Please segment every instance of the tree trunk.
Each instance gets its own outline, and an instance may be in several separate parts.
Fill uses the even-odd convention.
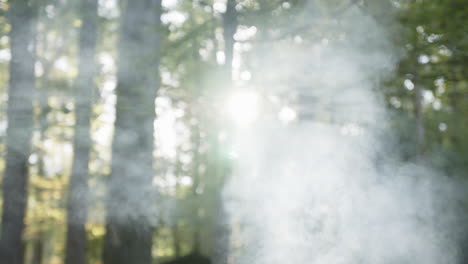
[[[232,77],[232,65],[234,53],[234,42],[235,44],[234,35],[237,31],[238,21],[238,16],[236,8],[236,0],[227,0],[226,11],[223,17],[223,34],[224,42],[225,64],[225,69],[226,79],[230,85]]]
[[[225,49],[225,61],[224,70],[226,86],[230,89],[232,88],[232,66],[234,55],[234,43],[235,45],[234,35],[237,30],[238,24],[238,14],[236,8],[236,0],[228,0],[226,11],[223,18],[223,33]],[[213,263],[218,264],[227,264],[230,252],[230,227],[227,214],[224,207],[222,195],[222,191],[220,191],[216,198],[217,210],[215,231],[216,235],[216,247],[214,251]],[[218,168],[216,173],[223,174],[222,169]],[[218,175],[218,177],[222,177],[222,175]],[[220,164],[216,165],[220,167]]]
[[[193,179],[192,194],[192,198],[194,202],[193,212],[194,222],[193,245],[192,253],[196,254],[200,254],[201,246],[200,244],[201,240],[201,221],[199,213],[200,207],[200,196],[198,193],[198,188],[200,188],[200,148],[201,142],[199,125],[200,119],[197,124],[192,127],[192,141],[194,145],[193,152]]]
[[[180,153],[183,151],[179,148],[176,149],[175,175],[176,179],[175,190],[175,208],[178,208],[179,204],[180,184],[180,176],[181,178],[183,172],[182,167],[182,163],[180,160]],[[175,219],[172,230],[173,240],[174,256],[177,260],[181,255],[181,239],[180,235],[179,218],[179,214],[175,215]]]
[[[153,233],[155,222],[153,206],[155,201],[154,196],[155,188],[152,183],[154,172],[152,165],[153,158],[155,107],[155,100],[159,83],[159,65],[161,0],[140,0],[138,1],[123,1],[120,33],[116,114],[115,129],[112,148],[112,172],[109,178],[106,203],[107,213],[106,233],[104,243],[104,264],[148,264],[152,262],[151,254]]]
[[[176,259],[180,257],[181,255],[181,249],[179,225],[178,224],[178,220],[177,218],[172,229],[173,235],[173,242],[174,252],[174,256]]]
[[[27,204],[28,160],[30,150],[33,122],[32,99],[34,91],[34,49],[33,45],[34,35],[33,23],[35,16],[35,10],[27,0],[10,1],[9,20],[11,26],[10,37],[11,60],[9,69],[10,73],[8,96],[8,106],[7,111],[8,123],[6,143],[7,147],[6,167],[3,180],[3,201],[2,224],[2,234],[0,242],[0,263],[21,264],[24,260],[24,244],[22,236],[25,225],[25,216]]]
[[[66,249],[65,264],[86,264],[86,231],[85,227],[87,216],[87,209],[88,183],[89,173],[88,169],[89,157],[89,153],[91,148],[90,129],[90,121],[92,113],[92,108],[93,94],[95,89],[94,80],[96,69],[95,56],[97,33],[97,0],[81,0],[81,12],[83,24],[80,30],[79,52],[79,74],[75,86],[75,120],[74,153],[72,171],[69,188],[67,208],[67,226]]]
[[[424,153],[425,131],[424,126],[423,105],[423,100],[421,88],[419,84],[414,85],[414,105],[415,125],[416,141],[417,147],[416,145],[417,151],[417,156],[422,156]]]
[[[33,247],[33,253],[31,263],[34,264],[42,264],[43,260],[44,244],[44,237],[43,232],[39,232],[34,242]]]

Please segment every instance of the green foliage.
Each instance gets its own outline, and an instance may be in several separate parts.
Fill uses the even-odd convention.
[[[237,40],[237,45],[245,44],[251,48],[239,53],[243,60],[240,70],[257,70],[266,65],[256,64],[255,51],[268,57],[268,52],[282,52],[274,50],[262,50],[266,41],[297,45],[298,40],[307,48],[325,40],[334,45],[345,45],[352,37],[341,34],[348,25],[341,22],[343,18],[350,19],[353,10],[360,10],[384,29],[391,43],[381,43],[392,52],[397,53],[397,66],[394,72],[376,87],[390,112],[390,123],[383,125],[392,133],[397,135],[401,157],[406,160],[417,159],[417,153],[414,110],[414,90],[409,83],[422,87],[424,96],[423,109],[425,136],[423,149],[425,158],[449,174],[466,177],[468,170],[468,94],[468,6],[465,0],[419,0],[371,1],[335,0],[331,1],[281,0],[242,0],[237,3],[240,26],[244,28],[255,27],[256,32],[251,39]],[[157,102],[156,134],[164,111],[158,113],[158,106],[174,113],[171,133],[175,134],[174,155],[160,155],[158,151],[165,142],[159,142],[156,135],[154,163],[156,179],[159,195],[157,200],[144,202],[160,205],[154,257],[161,261],[175,257],[178,246],[182,255],[190,253],[199,239],[202,253],[210,255],[215,244],[214,240],[220,194],[233,162],[229,154],[229,125],[218,109],[223,106],[222,95],[228,88],[222,77],[223,66],[217,59],[224,49],[222,37],[222,12],[214,8],[214,1],[187,0],[165,10],[166,14],[176,12],[184,17],[183,23],[167,22],[158,30],[163,37],[160,73],[162,86],[157,97],[167,99],[169,107]],[[75,1],[41,1],[37,25],[38,34],[36,42],[38,95],[35,106],[35,131],[30,162],[30,179],[26,239],[30,257],[34,241],[45,235],[46,251],[43,263],[60,263],[63,256],[65,204],[72,153],[71,145],[74,129],[73,81],[77,74],[77,33],[81,23]],[[114,121],[115,87],[119,18],[117,8],[101,6],[99,25],[98,58],[99,73],[91,127],[93,142],[90,165],[90,219],[87,227],[90,263],[100,263],[104,231],[103,199],[110,170],[111,148]],[[0,57],[0,173],[4,168],[4,125],[6,121],[6,89],[8,81],[8,61]],[[9,10],[5,0],[0,0],[0,54],[8,52],[9,46],[7,34],[10,28],[3,14]],[[369,37],[356,29],[357,38],[364,42]],[[321,113],[320,119],[328,120],[327,113]],[[268,78],[268,73],[256,79]],[[238,81],[237,86],[249,85]],[[314,15],[324,19],[313,20]]]
[[[466,175],[466,166],[468,159],[466,142],[462,139],[468,128],[468,124],[465,118],[467,109],[466,104],[468,89],[466,77],[468,67],[467,52],[468,45],[466,28],[462,25],[468,24],[468,10],[464,1],[452,0],[450,1],[399,1],[397,10],[400,23],[404,26],[403,33],[395,40],[403,49],[403,56],[398,65],[396,74],[384,90],[390,107],[410,119],[412,118],[414,91],[405,88],[404,82],[410,80],[413,84],[423,87],[425,96],[424,105],[424,114],[426,137],[424,148],[435,164],[449,172],[461,176]],[[412,144],[412,140],[406,136],[408,132],[401,130],[402,139],[407,137],[403,144]],[[396,118],[394,122],[400,122]]]

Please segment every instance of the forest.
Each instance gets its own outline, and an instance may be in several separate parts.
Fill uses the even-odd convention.
[[[468,264],[468,1],[459,0],[0,0],[0,264],[275,264],[280,263],[315,264]]]

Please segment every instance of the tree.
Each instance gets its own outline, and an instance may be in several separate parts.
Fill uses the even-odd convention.
[[[112,171],[108,183],[108,192],[106,200],[107,216],[105,241],[104,246],[104,264],[130,263],[141,264],[150,264],[152,259],[151,253],[154,223],[153,213],[150,206],[144,201],[153,201],[154,195],[153,176],[154,172],[152,167],[154,138],[155,100],[159,83],[158,73],[159,61],[161,0],[156,0],[123,1],[120,31],[117,91],[116,118],[112,150]]]
[[[34,22],[36,9],[29,0],[10,1],[10,7],[8,15],[11,27],[10,35],[11,51],[10,72],[7,115],[8,121],[7,136],[6,140],[7,148],[6,167],[3,180],[3,194],[2,233],[0,244],[0,263],[19,264],[23,262],[24,256],[24,244],[22,237],[25,226],[24,222],[27,204],[28,163],[33,125],[33,107],[32,103],[35,85],[34,66],[35,61],[33,44],[34,36]]]
[[[224,43],[225,63],[223,71],[224,78],[222,79],[225,83],[225,86],[232,90],[232,66],[234,55],[234,43],[235,45],[234,34],[236,33],[238,25],[238,14],[236,8],[236,0],[228,0],[226,6],[226,11],[223,17],[223,35]],[[221,193],[220,191],[217,198],[218,200],[217,208],[218,212],[216,226],[217,245],[213,259],[213,262],[219,264],[224,264],[228,262],[230,247],[230,227],[226,210],[224,207]],[[216,172],[221,174],[221,169]]]
[[[81,2],[82,25],[80,31],[79,75],[76,81],[75,110],[75,122],[74,151],[72,172],[70,180],[67,209],[67,228],[66,251],[65,264],[86,264],[86,232],[85,225],[87,217],[87,210],[88,182],[89,174],[88,167],[91,144],[90,133],[90,122],[92,111],[92,102],[95,85],[94,80],[96,70],[95,55],[97,32],[97,0],[86,0]]]
[[[232,63],[234,55],[234,42],[235,44],[234,35],[236,32],[238,24],[238,16],[236,8],[236,0],[228,0],[226,6],[226,11],[223,17],[223,34],[224,42],[225,64],[225,72],[227,80],[225,80],[229,83],[231,82],[232,70]]]

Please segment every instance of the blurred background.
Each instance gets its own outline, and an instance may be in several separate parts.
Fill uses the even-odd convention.
[[[341,161],[367,160],[374,167],[387,167],[387,157],[400,164],[414,164],[427,170],[407,168],[405,174],[430,175],[433,193],[443,192],[451,211],[435,209],[434,215],[454,215],[451,224],[437,225],[437,233],[453,243],[457,256],[444,263],[464,263],[466,202],[463,188],[468,169],[468,7],[466,0],[83,0],[0,0],[0,163],[2,203],[0,258],[1,264],[196,263],[264,263],[287,262],[288,258],[258,261],[249,239],[264,241],[239,234],[252,232],[243,217],[266,223],[274,229],[290,211],[275,214],[256,212],[268,207],[261,201],[271,201],[286,208],[291,198],[301,210],[310,207],[300,204],[304,197],[276,196],[270,181],[282,169],[274,169],[287,157],[300,166],[315,162],[315,168],[350,168]],[[315,260],[310,263],[409,263],[402,260],[356,260]],[[274,188],[298,188],[303,178],[279,177]],[[409,181],[401,180],[404,197],[419,193]],[[417,197],[409,214],[424,210],[425,198]],[[263,180],[239,177],[250,173],[267,175]],[[258,193],[253,200],[237,193],[247,190]],[[309,234],[328,228],[322,223]],[[291,189],[293,193],[312,192],[313,188],[305,190]],[[262,240],[268,241],[269,229],[265,229]],[[352,173],[367,173],[365,166]],[[343,149],[350,142],[342,137],[352,138],[353,145]],[[443,187],[449,181],[456,190]],[[244,165],[254,161],[264,166]],[[382,210],[373,204],[376,215]],[[458,198],[448,198],[453,190]],[[363,151],[373,157],[360,157]],[[434,229],[417,230],[426,234]],[[446,235],[441,229],[452,229]],[[324,216],[309,216],[327,220]]]

